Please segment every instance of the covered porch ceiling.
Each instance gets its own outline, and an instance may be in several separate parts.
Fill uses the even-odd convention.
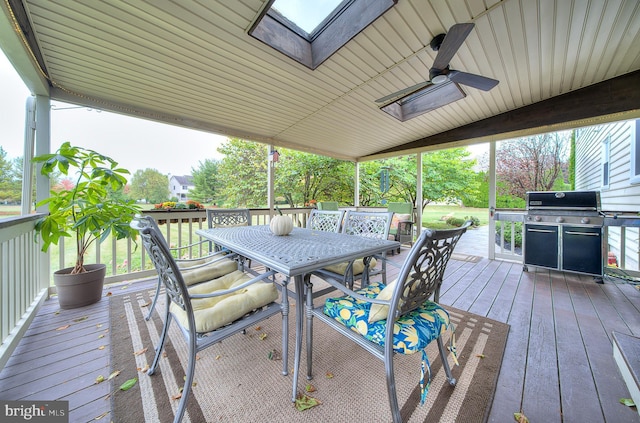
[[[247,34],[268,1],[258,0],[59,2],[44,0],[3,0],[0,4],[0,46],[32,92],[60,100],[233,137],[238,137],[338,158],[357,161],[450,146],[465,145],[640,116],[640,3],[636,0],[398,0],[396,4],[313,71]],[[501,82],[488,92],[462,85],[467,97],[403,122],[381,111],[375,100],[429,79],[429,71],[437,54],[428,43],[456,23],[475,23],[475,27],[450,62],[451,68],[496,79]]]

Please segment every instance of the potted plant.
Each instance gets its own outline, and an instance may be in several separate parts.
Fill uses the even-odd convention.
[[[135,238],[137,232],[128,225],[139,209],[132,201],[109,201],[109,190],[115,192],[122,189],[127,181],[125,175],[130,174],[126,169],[118,168],[118,163],[112,159],[92,150],[72,146],[66,141],[55,153],[42,155],[34,158],[34,162],[42,162],[41,174],[50,177],[57,172],[75,179],[75,184],[51,190],[50,198],[40,201],[37,206],[48,205],[49,214],[36,221],[35,228],[43,242],[42,250],[46,252],[51,244],[57,245],[61,237],[71,237],[75,233],[76,251],[75,266],[54,272],[54,281],[56,285],[61,308],[73,308],[92,304],[100,300],[106,271],[106,264],[84,264],[84,257],[90,246],[96,242],[102,242],[110,235],[118,239],[129,237]]]

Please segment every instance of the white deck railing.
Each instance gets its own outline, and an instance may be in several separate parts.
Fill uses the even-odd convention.
[[[41,215],[8,218],[0,221],[0,341],[0,369],[4,366],[28,327],[42,301],[48,296],[47,266],[43,266],[46,255],[40,252],[41,244],[34,241],[34,228],[35,220]]]

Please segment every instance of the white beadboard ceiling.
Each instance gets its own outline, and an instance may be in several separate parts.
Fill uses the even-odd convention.
[[[397,4],[313,71],[246,34],[264,6],[265,0],[99,1],[2,0],[2,30],[11,32],[20,18],[15,6],[22,3],[31,34],[37,45],[30,50],[42,56],[52,98],[232,136],[352,160],[375,157],[381,152],[638,70],[640,66],[640,1],[632,0],[399,0]],[[488,93],[462,85],[466,98],[402,123],[378,109],[374,100],[426,80],[436,53],[428,46],[432,38],[456,23],[473,22],[476,26],[451,61],[451,68],[499,79],[500,84]],[[0,45],[34,92],[44,94],[35,79],[34,60],[29,60],[31,71],[24,64],[28,51],[6,43]],[[483,141],[469,137],[459,143]]]

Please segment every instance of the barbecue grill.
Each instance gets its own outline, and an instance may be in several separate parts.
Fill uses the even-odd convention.
[[[601,277],[603,273],[603,261],[604,257],[603,232],[604,217],[600,208],[600,193],[596,191],[575,191],[567,192],[533,191],[526,194],[526,213],[524,217],[525,226],[523,247],[524,263],[524,270],[528,271],[528,265],[533,266],[593,275]]]

